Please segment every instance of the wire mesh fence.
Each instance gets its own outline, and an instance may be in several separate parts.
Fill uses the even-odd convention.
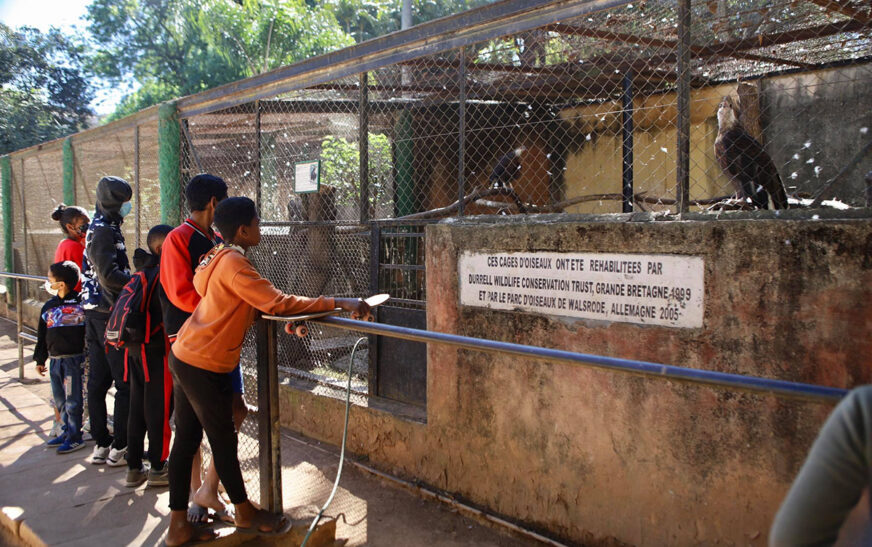
[[[264,223],[265,241],[252,259],[281,289],[302,294],[358,295],[378,291],[389,291],[400,306],[423,307],[426,301],[423,259],[426,247],[420,222],[467,214],[596,213],[801,207],[818,197],[839,197],[834,206],[862,206],[865,194],[861,175],[872,167],[868,158],[852,161],[865,142],[872,119],[870,10],[865,4],[794,0],[790,2],[708,0],[691,2],[643,1],[595,10],[485,40],[472,40],[425,55],[409,53],[373,69],[184,119],[187,172],[210,171],[227,179],[232,193],[256,197]],[[333,381],[331,362],[351,344],[342,334],[315,327],[310,338],[283,340],[280,360],[285,370],[327,383]],[[366,370],[354,381],[365,389]],[[837,186],[824,189],[841,171]]]

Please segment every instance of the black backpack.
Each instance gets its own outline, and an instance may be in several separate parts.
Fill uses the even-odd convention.
[[[121,291],[110,312],[105,334],[105,344],[121,349],[147,344],[151,341],[151,336],[162,327],[162,317],[153,318],[150,312],[150,304],[154,291],[159,283],[159,268],[150,268],[135,273]]]

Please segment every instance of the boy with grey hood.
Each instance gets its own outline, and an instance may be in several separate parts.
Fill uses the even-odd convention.
[[[97,443],[91,457],[91,463],[126,466],[127,427],[129,408],[129,384],[125,381],[123,352],[105,343],[105,332],[110,310],[120,292],[131,277],[130,268],[121,227],[124,218],[131,210],[132,189],[124,179],[107,175],[98,182],[96,193],[96,212],[86,234],[82,273],[83,277],[81,300],[86,320],[86,338],[90,363],[88,382],[88,405],[90,414],[91,434]],[[114,381],[116,389],[114,412],[114,437],[108,432],[106,396]]]

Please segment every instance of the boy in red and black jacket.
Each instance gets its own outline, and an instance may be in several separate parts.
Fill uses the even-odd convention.
[[[198,174],[189,181],[185,190],[186,199],[191,215],[167,236],[162,249],[160,262],[162,291],[161,296],[164,318],[164,327],[171,344],[175,342],[178,331],[195,309],[201,298],[194,288],[193,282],[194,272],[200,261],[216,244],[223,242],[222,237],[211,229],[216,205],[227,197],[227,185],[221,178],[208,174]],[[218,496],[218,477],[213,460],[206,472],[205,481],[200,479],[200,459],[196,458],[192,472],[191,488],[194,496],[188,519],[197,523],[205,522],[208,516],[208,509],[212,509],[219,518],[232,522],[231,510]],[[241,371],[238,365],[230,374],[234,393],[234,418],[238,428],[246,414]]]
[[[161,255],[161,284],[163,288],[161,299],[166,333],[171,343],[174,342],[178,331],[194,310],[200,299],[193,285],[193,274],[201,258],[223,239],[211,227],[215,205],[227,197],[227,187],[225,182],[218,177],[207,174],[201,174],[192,178],[186,188],[186,198],[192,215],[170,233],[165,240]]]

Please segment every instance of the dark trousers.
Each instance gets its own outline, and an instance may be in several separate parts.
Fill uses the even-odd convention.
[[[118,450],[127,446],[127,427],[129,407],[129,384],[124,381],[124,362],[123,353],[112,347],[107,348],[104,338],[108,315],[100,313],[86,314],[86,335],[90,363],[87,383],[88,401],[91,429],[91,434],[98,445],[103,447],[111,445]],[[114,381],[116,389],[114,408],[114,441],[107,428],[107,415],[106,396]]]
[[[233,391],[232,380],[229,374],[212,372],[192,366],[180,360],[171,352],[169,358],[169,366],[174,384],[175,418],[176,430],[169,461],[170,510],[185,510],[188,506],[191,472],[194,456],[200,445],[204,429],[210,444],[217,473],[227,492],[232,504],[238,504],[248,500],[237,455],[237,435],[233,424],[232,411]]]
[[[135,347],[127,350],[127,367],[130,386],[130,412],[128,422],[128,440],[127,461],[130,469],[141,469],[144,452],[144,439],[147,431],[148,439],[148,458],[153,469],[160,469],[169,456],[171,431],[169,424],[169,417],[172,411],[172,394],[173,386],[166,360],[166,348],[162,339],[160,342],[142,347]]]

